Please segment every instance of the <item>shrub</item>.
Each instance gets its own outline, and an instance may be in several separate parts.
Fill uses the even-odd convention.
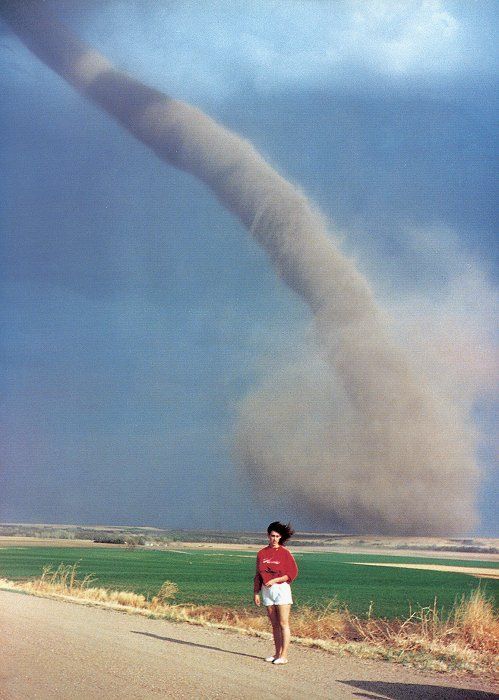
[[[145,543],[145,538],[137,535],[127,535],[125,538],[125,542],[127,549],[134,549],[138,546],[143,546]]]
[[[158,592],[156,596],[154,596],[151,602],[151,607],[165,606],[169,605],[171,600],[174,599],[179,590],[177,584],[171,581],[166,580],[162,585]]]

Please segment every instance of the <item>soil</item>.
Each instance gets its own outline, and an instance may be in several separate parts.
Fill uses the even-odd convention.
[[[352,564],[364,566],[377,566],[395,568],[401,568],[422,570],[441,571],[452,573],[468,574],[469,575],[480,578],[484,578],[499,579],[499,568],[497,569],[474,567],[468,567],[452,566],[428,564],[388,563],[377,563],[355,562],[351,562]]]

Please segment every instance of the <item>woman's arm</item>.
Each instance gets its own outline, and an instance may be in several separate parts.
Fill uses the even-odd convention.
[[[274,578],[267,582],[265,585],[269,587],[277,583],[287,582],[289,580],[289,576],[287,575],[282,575],[284,576]]]
[[[282,575],[271,579],[264,584],[269,587],[275,584],[280,583],[287,582],[291,583],[296,577],[298,573],[298,569],[295,561],[293,556],[288,550],[284,550],[283,553],[284,559],[283,564],[281,567],[281,572],[283,569],[286,573]]]
[[[254,592],[255,594],[260,592],[262,584],[262,580],[260,574],[259,575],[258,571],[254,577]]]
[[[262,583],[262,579],[260,574],[258,570],[258,559],[257,562],[257,568],[256,573],[254,577],[254,590],[253,588],[254,596],[254,601],[255,605],[260,606],[260,597],[259,592],[261,589]]]
[[[289,550],[286,550],[286,560],[284,569],[286,572],[290,584],[297,577],[298,573],[298,568],[295,560],[293,556]]]

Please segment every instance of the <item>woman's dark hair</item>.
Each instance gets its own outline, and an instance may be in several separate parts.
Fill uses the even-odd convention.
[[[291,523],[285,524],[278,521],[274,521],[269,525],[267,529],[267,533],[269,534],[273,531],[281,535],[281,540],[280,538],[279,544],[283,544],[294,534],[295,530],[292,528]]]

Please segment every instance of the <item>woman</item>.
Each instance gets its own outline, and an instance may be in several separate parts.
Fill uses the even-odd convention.
[[[295,533],[290,524],[285,525],[277,521],[270,523],[267,529],[269,544],[258,552],[257,557],[256,574],[254,578],[254,601],[256,605],[260,605],[260,592],[272,626],[275,649],[275,654],[264,659],[275,664],[284,664],[288,663],[287,656],[290,639],[289,616],[292,600],[290,584],[297,576],[298,570],[296,563],[291,553],[284,547],[284,543]]]

